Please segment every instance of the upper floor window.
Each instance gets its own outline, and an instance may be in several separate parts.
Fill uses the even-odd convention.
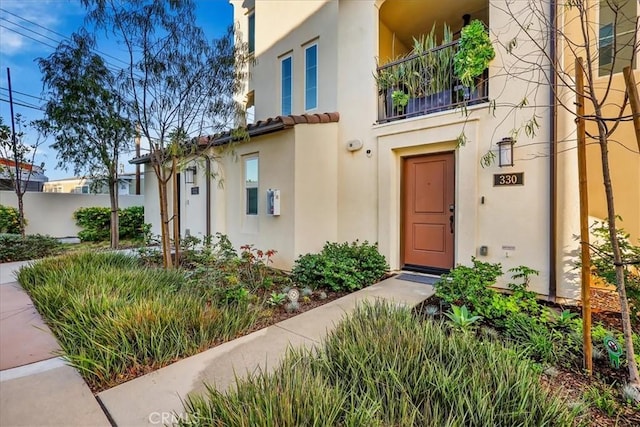
[[[318,55],[317,44],[313,44],[305,49],[305,110],[311,110],[317,108],[318,98]]]
[[[257,155],[252,155],[244,158],[244,176],[245,198],[245,211],[246,215],[258,215],[258,189],[259,185],[258,176],[258,159]]]
[[[253,11],[248,17],[248,53],[254,53],[255,49],[255,14]]]
[[[288,115],[292,113],[293,85],[293,80],[292,57],[288,56],[281,60],[281,115]]]
[[[600,0],[599,15],[599,75],[603,75],[621,72],[624,67],[632,65],[635,69],[635,63],[631,64],[631,60],[634,50],[634,37],[636,30],[637,0]]]

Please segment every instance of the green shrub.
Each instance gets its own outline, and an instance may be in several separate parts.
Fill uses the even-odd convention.
[[[342,243],[333,243],[327,242],[324,246],[322,252],[318,254],[307,254],[299,257],[296,261],[292,270],[292,280],[303,287],[307,286],[313,288],[321,287],[331,289],[335,291],[352,291],[360,289],[376,282],[388,271],[388,265],[384,256],[379,253],[376,245],[366,242],[361,243],[357,241],[350,244],[346,242]]]
[[[407,309],[381,303],[362,306],[330,334],[321,348],[316,351],[290,351],[281,366],[271,374],[260,373],[238,382],[235,388],[225,393],[210,387],[204,396],[189,395],[185,402],[186,413],[178,422],[182,426],[195,425],[245,426],[252,425],[277,426],[418,426],[564,426],[573,425],[575,416],[559,396],[544,389],[531,363],[498,342],[481,342],[471,334],[451,333],[440,323],[418,320]]]
[[[144,223],[144,206],[133,206],[131,207],[119,210],[119,234],[121,238],[142,239],[147,231],[148,225]]]
[[[612,285],[616,285],[616,278],[615,267],[613,263],[613,251],[609,236],[608,223],[599,221],[593,224],[591,228],[592,232],[596,239],[593,245],[595,250],[592,251],[591,260],[594,274],[600,277]],[[640,270],[635,268],[630,264],[625,266],[624,271],[626,292],[629,303],[629,310],[632,321],[637,328],[640,321]],[[634,261],[640,260],[640,247],[631,243],[629,234],[622,229],[617,229],[617,237],[624,261],[630,263]]]
[[[0,205],[0,233],[16,234],[20,234],[20,229],[19,212],[16,208],[8,206]],[[26,226],[26,219],[25,224]]]
[[[436,295],[449,304],[461,306],[463,305],[470,306],[474,312],[479,314],[486,318],[494,318],[498,315],[492,311],[493,302],[496,297],[501,298],[494,289],[491,288],[495,283],[498,277],[502,275],[502,271],[501,264],[493,264],[482,262],[472,257],[473,266],[458,265],[448,273],[442,275],[440,280],[435,285],[436,291]],[[496,300],[497,305],[500,301]]]
[[[110,224],[111,220],[110,216],[111,210],[107,207],[89,207],[76,210],[73,215],[77,225],[83,229],[77,234],[81,241],[95,242],[102,241],[108,241],[110,238]],[[142,239],[148,230],[148,226],[144,222],[144,209],[141,205],[123,209],[119,209],[119,237],[125,239]]]
[[[56,239],[52,237],[38,234],[34,235],[28,235],[23,239],[21,235],[11,234],[0,234],[0,262],[10,262],[35,259],[46,257],[58,254],[62,251],[63,245]]]

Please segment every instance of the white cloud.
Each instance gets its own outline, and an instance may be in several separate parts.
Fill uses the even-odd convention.
[[[24,41],[23,37],[8,30],[0,26],[0,39],[2,39],[2,50],[3,54],[11,55],[21,50],[24,45]]]
[[[0,25],[0,36],[2,40],[1,52],[3,56],[10,56],[29,51],[51,50],[47,45],[56,46],[63,38],[60,34],[67,36],[76,29],[76,25],[69,26],[70,23],[79,24],[81,23],[84,12],[79,2],[24,0],[3,0],[0,4]]]

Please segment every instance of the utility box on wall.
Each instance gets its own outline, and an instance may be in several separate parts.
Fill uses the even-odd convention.
[[[274,189],[268,189],[267,192],[267,215],[280,216],[280,190]]]

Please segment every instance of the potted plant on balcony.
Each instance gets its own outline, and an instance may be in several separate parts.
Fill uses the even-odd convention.
[[[453,66],[452,62],[454,54],[452,45],[453,35],[448,25],[444,24],[442,41],[441,46],[444,46],[435,51],[432,51],[433,72],[431,80],[431,84],[433,95],[432,107],[438,111],[451,104],[451,93],[453,85]]]
[[[490,62],[495,56],[495,51],[483,22],[479,20],[474,20],[462,29],[457,51],[453,58],[454,70],[456,76],[460,81],[467,93],[465,100],[471,96],[468,92],[476,89],[478,79],[488,67]]]
[[[409,99],[409,95],[402,90],[394,90],[392,94],[392,102],[395,115],[403,115],[405,111],[405,107],[407,106]]]

